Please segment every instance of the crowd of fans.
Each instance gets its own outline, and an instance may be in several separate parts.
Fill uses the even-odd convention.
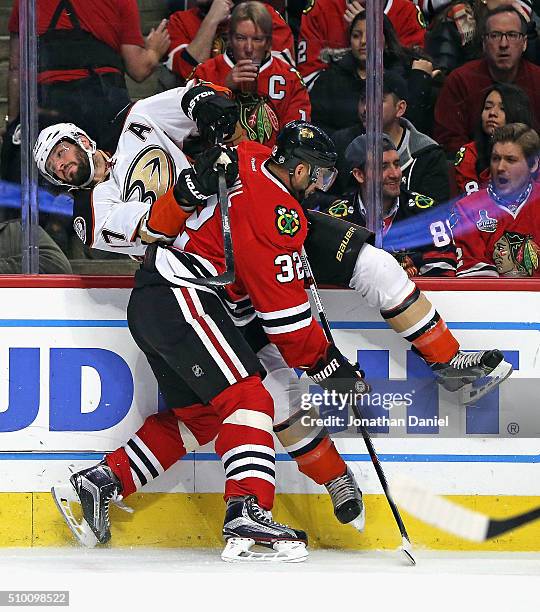
[[[540,276],[540,216],[533,211],[540,196],[537,185],[540,148],[540,49],[537,36],[535,6],[531,0],[385,0],[384,5],[383,143],[383,247],[393,253],[410,275],[530,277]],[[365,144],[366,14],[363,0],[306,0],[288,3],[288,13],[280,1],[195,0],[191,6],[173,0],[162,4],[171,13],[144,37],[136,0],[37,0],[39,128],[61,121],[71,121],[89,133],[101,149],[114,153],[116,127],[131,102],[125,75],[141,83],[158,68],[167,76],[158,80],[161,88],[182,85],[191,79],[207,80],[230,89],[240,108],[239,137],[255,140],[271,147],[280,128],[292,119],[309,119],[333,137],[338,153],[338,178],[330,193],[316,193],[306,205],[359,222],[365,222]],[[18,0],[14,2],[9,28],[11,38],[6,125],[3,134],[0,170],[2,181],[20,181]],[[68,259],[96,256],[79,246],[66,216],[42,212],[39,221]],[[17,217],[16,210],[3,218]]]

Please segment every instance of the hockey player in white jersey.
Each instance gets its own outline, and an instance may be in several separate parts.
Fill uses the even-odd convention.
[[[232,132],[232,125],[225,125],[224,103],[204,88],[171,90],[135,104],[127,117],[114,157],[94,150],[90,138],[76,129],[56,126],[42,132],[35,148],[35,157],[42,174],[54,183],[82,188],[76,194],[74,226],[78,234],[89,246],[139,256],[143,256],[148,244],[156,240],[173,242],[197,203],[207,203],[187,221],[192,224],[204,222],[205,211],[215,208],[216,197],[199,199],[196,193],[197,174],[192,172],[181,150],[184,140],[201,131]],[[431,364],[439,382],[453,391],[465,391],[464,400],[479,397],[509,375],[511,368],[497,351],[487,351],[480,354],[464,354],[436,311],[392,257],[370,245],[368,237],[351,238],[338,272],[331,267],[335,257],[324,255],[342,243],[342,232],[350,231],[350,224],[344,223],[340,231],[335,223],[330,227],[335,236],[331,242],[316,238],[329,229],[323,216],[314,215],[306,247],[323,282],[328,273],[361,293],[371,306],[378,307],[393,329],[412,342],[417,351]],[[301,471],[329,489],[338,519],[362,529],[364,520],[362,499],[353,477],[337,453],[324,428],[301,429],[289,408],[284,389],[294,378],[276,351],[267,346],[258,353],[268,373],[265,384],[274,391],[278,437],[297,461]],[[161,451],[152,449],[160,464],[126,487],[124,482],[115,484],[114,460],[74,475],[71,481],[81,497],[84,479],[104,479],[111,492],[102,498],[92,498],[85,516],[91,517],[94,507],[103,508],[101,524],[93,530],[97,540],[106,541],[110,536],[107,508],[110,500],[120,495],[125,496],[160,473],[193,447],[193,442],[204,442],[192,434],[190,441],[183,440],[175,457],[162,457]],[[178,269],[177,259],[171,260],[166,249],[159,249],[160,274],[174,282],[174,276],[190,276],[189,268]],[[165,424],[160,416],[150,418],[132,440],[120,452],[142,438],[146,445]],[[177,202],[178,178],[183,169],[194,180],[190,188],[185,181],[180,187],[186,191],[184,202]],[[337,474],[333,480],[322,480],[317,474],[318,463],[321,459]],[[302,148],[302,142],[285,143],[282,157],[286,163]],[[250,320],[249,316],[237,317],[238,322],[245,323]],[[209,111],[214,103],[218,111]],[[286,405],[285,414],[278,408]]]

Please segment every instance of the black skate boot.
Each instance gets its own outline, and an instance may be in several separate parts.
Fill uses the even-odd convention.
[[[358,531],[362,532],[365,525],[365,509],[362,497],[362,493],[350,469],[348,467],[346,473],[330,481],[324,485],[328,491],[332,501],[336,518],[343,524],[349,524],[356,528]]]
[[[119,480],[104,461],[92,467],[85,469],[72,475],[70,481],[72,487],[53,487],[51,491],[58,508],[75,536],[81,544],[87,547],[93,547],[97,544],[105,544],[111,539],[109,513],[109,504],[113,502],[118,503],[121,499],[121,485]],[[83,516],[80,522],[75,519],[71,507],[72,503],[80,504]],[[124,505],[118,504],[127,511],[132,511]]]
[[[307,546],[307,534],[303,531],[294,529],[274,521],[271,512],[263,509],[258,505],[257,499],[253,496],[228,499],[223,529],[223,535],[227,542],[226,546],[222,554],[222,559],[227,562],[238,561],[264,561],[297,562],[305,560],[308,555]],[[274,550],[274,552],[259,552],[250,550],[253,545],[260,545]]]
[[[502,352],[497,349],[467,353],[459,350],[448,363],[440,363],[430,364],[438,383],[450,392],[459,392],[459,401],[463,404],[469,404],[475,402],[502,382],[512,373],[512,365],[505,361]]]

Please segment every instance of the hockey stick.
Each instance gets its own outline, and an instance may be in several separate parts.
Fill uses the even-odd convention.
[[[483,542],[540,519],[540,506],[526,512],[504,519],[494,519],[479,512],[468,509],[447,499],[428,491],[409,479],[400,476],[393,479],[391,488],[392,494],[396,500],[408,513],[433,526],[467,540],[478,542]]]
[[[218,173],[218,194],[222,223],[222,231],[224,247],[225,267],[225,272],[219,275],[203,278],[198,278],[192,279],[188,278],[184,279],[198,285],[209,286],[224,286],[235,281],[234,257],[228,207],[228,197],[225,173],[225,165],[222,161],[218,160],[216,166]]]
[[[408,560],[412,565],[416,565],[416,561],[412,555],[412,546],[402,518],[390,492],[389,486],[387,480],[367,429],[361,423],[359,426],[367,449],[376,472],[399,530],[402,537],[402,550]],[[310,290],[324,331],[328,341],[334,343],[333,337],[330,328],[311,267],[304,248],[303,248],[300,256]],[[350,405],[357,419],[362,423],[363,419],[362,414],[355,403],[352,401]]]

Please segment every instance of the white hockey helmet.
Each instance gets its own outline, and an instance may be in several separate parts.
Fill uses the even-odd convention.
[[[93,155],[96,151],[96,143],[81,129],[74,124],[70,123],[58,123],[43,129],[40,133],[33,149],[33,153],[35,161],[40,172],[47,180],[55,185],[73,187],[75,186],[61,180],[56,176],[48,171],[46,167],[47,160],[52,150],[57,144],[63,140],[67,140],[80,146],[87,155],[89,160],[90,172],[88,177],[83,184],[75,187],[82,188],[86,187],[93,181],[95,170],[94,166]],[[86,148],[82,142],[81,137],[86,137],[90,143],[90,147]]]

